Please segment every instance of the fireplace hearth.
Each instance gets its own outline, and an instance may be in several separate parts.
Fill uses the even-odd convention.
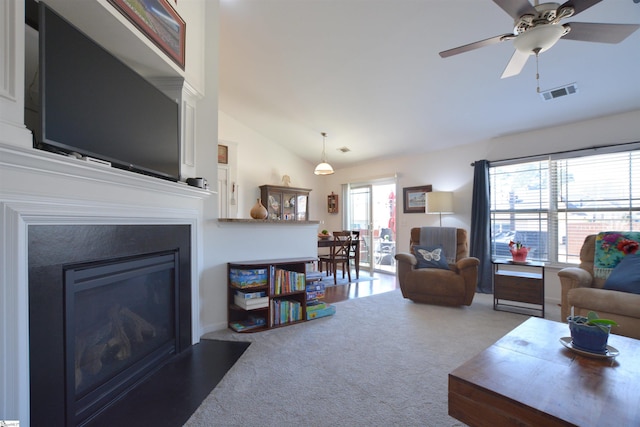
[[[83,425],[181,352],[191,348],[190,225],[30,225],[28,230],[29,284],[31,425]]]

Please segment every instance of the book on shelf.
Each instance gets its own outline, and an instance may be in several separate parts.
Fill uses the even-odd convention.
[[[266,297],[252,298],[243,298],[235,294],[234,299],[234,303],[240,307],[248,310],[268,307],[269,302],[269,298],[265,296]]]
[[[279,325],[301,320],[302,320],[302,305],[300,302],[286,299],[279,299],[271,301],[271,325]]]
[[[328,305],[322,302],[323,307],[316,309],[309,310],[309,307],[307,307],[307,320],[315,319],[328,316],[335,314],[336,310],[335,305]]]
[[[313,292],[307,292],[307,301],[313,301],[319,299],[323,299],[325,296],[325,292],[323,291],[315,291]]]
[[[309,282],[317,282],[321,281],[324,275],[321,272],[317,271],[306,272],[306,281]]]
[[[307,292],[316,291],[324,291],[325,289],[325,284],[324,284],[320,282],[313,282],[307,284],[306,287]]]
[[[312,302],[308,302],[307,305],[307,314],[311,311],[316,311],[321,310],[327,307],[327,303],[318,301],[314,301]]]
[[[325,285],[320,282],[310,282],[312,283],[307,283],[306,288],[306,295],[307,301],[312,301],[324,298],[325,296]]]
[[[305,273],[303,273],[276,268],[272,265],[271,272],[271,285],[270,287],[271,293],[276,295],[289,293],[299,291],[305,291],[306,282]]]
[[[229,272],[230,281],[233,286],[239,288],[249,288],[263,286],[267,284],[267,268],[255,269],[242,269],[232,268]]]
[[[261,327],[265,326],[266,322],[265,318],[257,316],[249,316],[246,320],[242,320],[238,321],[230,322],[229,327],[235,331],[240,332]]]
[[[236,296],[242,299],[253,299],[265,297],[267,296],[265,291],[249,292],[245,292],[240,290],[236,290],[235,293]]]

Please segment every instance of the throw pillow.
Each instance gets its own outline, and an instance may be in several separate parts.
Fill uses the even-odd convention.
[[[449,270],[449,269],[443,249],[441,246],[419,246],[417,245],[412,247],[417,260],[417,268],[436,268]]]
[[[623,258],[613,270],[604,284],[604,289],[614,290],[633,293],[640,294],[640,254],[629,254]]]
[[[627,255],[632,254],[637,252],[640,246],[640,232],[601,232],[596,235],[595,248],[594,271],[594,276],[600,278],[606,279],[621,260]]]

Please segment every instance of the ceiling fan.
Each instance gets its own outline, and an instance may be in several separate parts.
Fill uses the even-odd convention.
[[[561,38],[582,41],[606,43],[619,43],[638,29],[640,25],[632,24],[619,24],[575,22],[560,24],[562,20],[576,15],[593,6],[603,0],[569,0],[562,4],[551,2],[533,5],[527,0],[492,0],[514,19],[514,32],[497,36],[440,52],[440,56],[444,58],[508,40],[513,40],[515,50],[501,77],[506,78],[520,74],[530,55],[536,55],[549,49]]]

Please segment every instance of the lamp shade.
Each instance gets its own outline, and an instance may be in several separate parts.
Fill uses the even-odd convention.
[[[426,202],[425,213],[430,214],[453,214],[453,192],[426,192]]]
[[[321,135],[323,136],[323,147],[321,161],[316,167],[314,171],[314,175],[330,175],[334,173],[332,166],[327,162],[326,157],[326,133],[322,131]]]
[[[325,162],[320,162],[316,167],[314,171],[315,176],[316,175],[329,175],[334,173],[334,171],[331,165]]]

